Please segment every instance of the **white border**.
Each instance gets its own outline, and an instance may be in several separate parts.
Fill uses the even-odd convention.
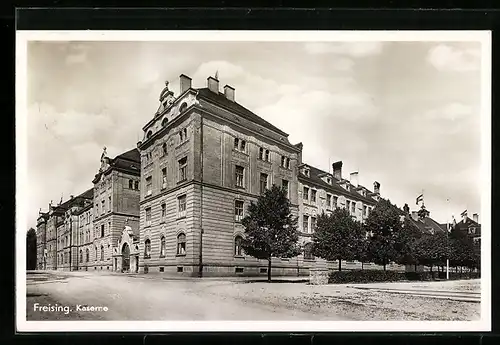
[[[491,31],[485,31],[17,31],[16,36],[16,197],[16,328],[18,332],[88,331],[167,331],[171,332],[192,331],[287,331],[291,332],[304,331],[349,331],[392,332],[491,331],[491,133]],[[477,321],[290,321],[118,321],[26,321],[26,281],[25,236],[27,229],[26,205],[22,201],[27,199],[27,136],[26,123],[27,101],[27,42],[32,40],[49,41],[216,41],[308,42],[393,41],[476,41],[481,43],[482,69],[481,145],[482,151],[481,179],[482,183],[481,213],[482,217],[482,242],[481,263],[482,267],[481,290],[481,319]]]

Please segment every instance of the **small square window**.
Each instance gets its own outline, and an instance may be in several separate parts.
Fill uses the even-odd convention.
[[[159,267],[159,272],[164,272],[164,267]]]
[[[182,273],[183,272],[183,268],[184,267],[181,266],[177,267],[177,271],[178,273]]]

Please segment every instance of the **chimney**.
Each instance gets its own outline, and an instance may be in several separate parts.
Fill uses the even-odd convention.
[[[473,217],[474,222],[479,223],[479,220],[478,215],[479,214],[475,213],[474,212]]]
[[[180,94],[182,94],[186,91],[191,88],[192,79],[189,77],[183,74],[181,74],[180,77]]]
[[[375,181],[373,185],[374,185],[374,193],[380,194],[380,183],[376,181]]]
[[[213,77],[211,76],[207,78],[207,82],[209,90],[217,94],[219,94],[219,81]]]
[[[414,221],[418,221],[419,218],[418,213],[417,211],[412,211],[411,214],[411,216]]]
[[[358,186],[358,172],[354,172],[350,173],[350,182],[356,189]]]
[[[234,102],[235,100],[235,89],[232,87],[228,85],[225,85],[224,88],[224,94],[227,99]]]
[[[303,164],[302,163],[302,156],[303,144],[302,142],[298,142],[300,143],[293,145],[296,147],[301,151],[298,153],[297,160],[298,160],[297,165]]]
[[[342,165],[343,165],[342,161],[338,161],[332,164],[332,173],[335,178],[339,180],[342,180]]]

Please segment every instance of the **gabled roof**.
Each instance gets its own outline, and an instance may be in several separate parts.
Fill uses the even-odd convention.
[[[217,93],[213,92],[207,88],[201,88],[196,90],[198,91],[198,96],[207,99],[216,104],[233,112],[250,121],[286,137],[289,135],[270,123],[238,103],[237,102],[228,100],[222,92]]]
[[[320,177],[329,173],[308,164],[303,164],[309,167],[309,176],[304,175],[300,170],[298,176],[300,180],[321,186],[326,190],[332,191],[333,193],[337,193],[351,198],[357,200],[363,201],[373,205],[377,203],[374,199],[366,197],[357,192],[353,191],[348,191],[339,185],[340,181],[333,176],[332,177],[332,184],[329,184]]]
[[[456,224],[461,227],[482,226],[479,223],[468,217],[465,219],[465,223],[463,219]]]
[[[441,223],[440,225],[437,221],[436,221],[429,217],[426,217],[422,219],[415,220],[410,216],[409,218],[411,222],[419,228],[422,233],[430,234],[438,232],[446,232],[446,223],[444,229]]]
[[[140,164],[141,162],[139,149],[135,148],[119,155],[114,158],[109,160],[109,168],[105,171],[115,168],[133,171],[140,173]],[[97,181],[104,172],[104,171],[97,173],[93,180],[93,184]]]

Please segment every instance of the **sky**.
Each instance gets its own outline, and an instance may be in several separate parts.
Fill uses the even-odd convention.
[[[480,42],[170,42],[30,41],[28,45],[27,67],[28,131],[28,225],[35,227],[39,209],[47,211],[49,202],[57,203],[92,187],[92,180],[100,165],[100,156],[105,145],[110,158],[134,148],[143,135],[142,128],[153,116],[159,105],[158,98],[166,80],[177,97],[179,93],[179,74],[185,74],[193,78],[193,87],[206,87],[207,77],[218,73],[221,88],[226,84],[235,87],[235,100],[287,133],[292,144],[303,142],[303,162],[331,172],[331,162],[343,160],[343,178],[349,178],[349,172],[358,171],[360,184],[372,189],[374,180],[381,184],[381,195],[400,207],[407,203],[414,211],[416,197],[424,190],[424,200],[431,217],[440,222],[451,220],[452,213],[458,221],[461,212],[467,209],[469,215],[480,213],[481,125],[480,111],[481,85]]]

